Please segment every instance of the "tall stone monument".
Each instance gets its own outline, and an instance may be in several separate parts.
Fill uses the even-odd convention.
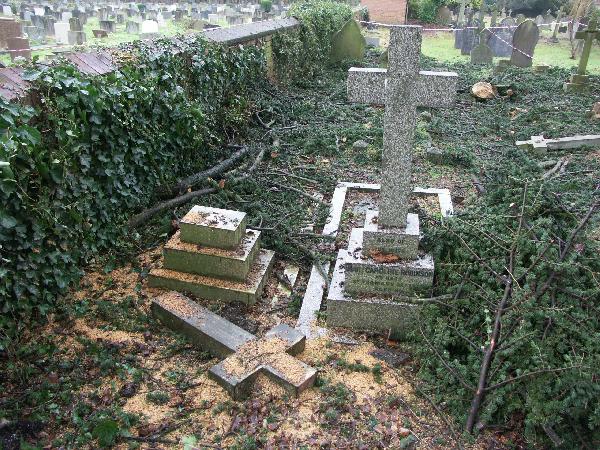
[[[390,299],[418,295],[432,286],[434,265],[431,255],[419,255],[419,215],[409,213],[409,199],[413,190],[411,177],[414,129],[416,125],[417,107],[448,107],[454,103],[458,75],[452,72],[419,71],[419,65],[422,31],[420,26],[393,26],[390,32],[389,57],[389,69],[374,69],[350,68],[348,78],[348,95],[351,102],[385,105],[381,194],[378,211],[370,211],[367,215],[364,228],[352,229],[348,250],[340,250],[328,297],[328,325],[378,329],[401,329],[407,306]],[[389,262],[381,262],[375,255],[384,255]]]

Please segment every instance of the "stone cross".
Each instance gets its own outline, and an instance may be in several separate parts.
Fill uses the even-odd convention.
[[[166,326],[185,335],[195,344],[217,357],[225,359],[211,368],[208,375],[228,391],[234,400],[242,399],[248,396],[257,377],[262,373],[283,387],[289,393],[296,396],[314,384],[316,377],[316,370],[292,356],[303,352],[306,338],[301,332],[285,324],[277,325],[265,334],[263,338],[258,339],[253,335],[181,294],[172,291],[152,299],[152,311]]]
[[[573,149],[585,146],[596,146],[600,145],[600,135],[579,135],[554,139],[545,139],[543,135],[533,136],[527,141],[516,141],[515,145],[520,148],[531,149],[538,153],[544,153],[548,150],[558,150]]]
[[[390,33],[389,56],[389,69],[359,68],[350,68],[347,87],[349,100],[353,102],[385,105],[384,124],[383,163],[380,209],[378,222],[381,227],[394,228],[402,228],[406,227],[408,208],[408,198],[412,191],[411,176],[413,138],[418,106],[427,107],[450,107],[454,102],[458,76],[453,72],[441,72],[419,71],[419,63],[422,34],[422,28],[418,26],[393,26]]]
[[[575,38],[584,40],[583,50],[581,55],[577,73],[579,75],[585,75],[585,74],[592,45],[594,39],[600,39],[600,32],[597,28],[597,23],[595,19],[590,21],[588,26],[586,30],[576,32]]]

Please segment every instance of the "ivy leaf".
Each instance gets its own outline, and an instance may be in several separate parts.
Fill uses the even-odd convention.
[[[109,447],[113,445],[119,432],[119,427],[116,421],[109,419],[104,419],[98,423],[95,427],[92,432],[92,436],[98,440],[98,445],[103,448]]]
[[[5,228],[9,229],[13,228],[17,225],[17,221],[14,217],[6,215],[5,215],[0,218],[0,224]]]

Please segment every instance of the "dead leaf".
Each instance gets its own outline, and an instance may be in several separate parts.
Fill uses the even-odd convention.
[[[375,250],[373,250],[369,252],[369,256],[377,263],[391,263],[398,262],[400,259],[397,255],[385,253]]]
[[[225,185],[225,181],[226,180],[222,179],[218,182],[218,185],[220,189],[224,189]]]

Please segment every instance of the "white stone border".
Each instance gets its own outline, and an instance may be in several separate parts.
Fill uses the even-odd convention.
[[[307,339],[314,339],[326,334],[326,329],[316,326],[316,319],[315,314],[319,311],[328,281],[323,277],[322,273],[328,274],[330,267],[330,263],[323,263],[321,272],[315,263],[312,267],[296,327],[306,335]],[[381,184],[341,182],[337,185],[332,197],[330,211],[321,235],[332,237],[337,236],[348,190],[354,190],[360,192],[375,192],[380,190]],[[442,217],[449,217],[454,211],[449,189],[427,188],[414,187],[413,194],[419,196],[428,196],[437,195]]]

